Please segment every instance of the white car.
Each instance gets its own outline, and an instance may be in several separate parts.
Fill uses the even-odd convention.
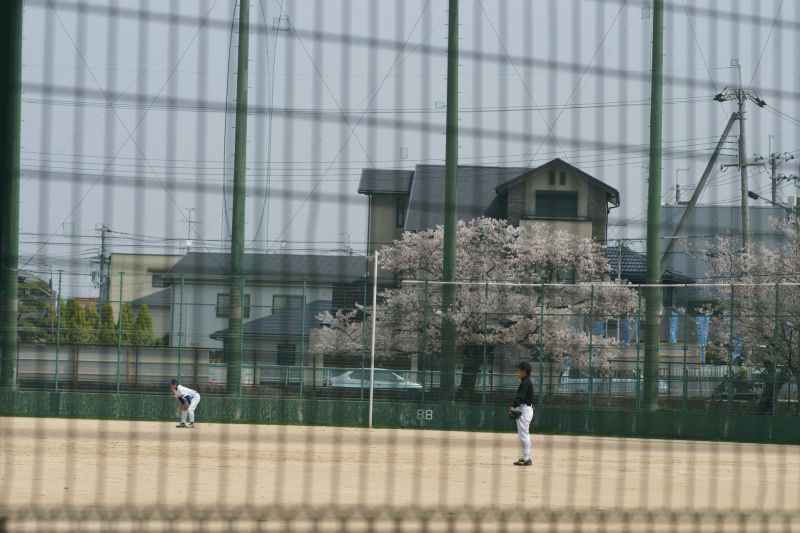
[[[598,376],[593,379],[593,392],[601,394],[608,393],[610,388],[610,394],[613,396],[635,396],[637,393],[637,382],[638,380],[639,394],[643,393],[643,379],[636,380],[635,371],[631,377],[617,377],[609,379]],[[565,368],[559,380],[558,389],[558,394],[588,394],[589,390],[589,377],[584,372],[580,372],[574,369]],[[669,385],[666,380],[660,379],[658,384],[659,394],[667,394],[669,391]]]
[[[375,369],[375,378],[374,389],[422,390],[422,384],[407,380],[392,370],[382,369]],[[368,388],[370,383],[370,369],[354,369],[333,377],[328,380],[328,386],[342,388]]]

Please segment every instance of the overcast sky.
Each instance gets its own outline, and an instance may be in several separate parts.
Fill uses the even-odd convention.
[[[91,294],[90,258],[99,252],[98,223],[111,228],[110,252],[183,250],[188,236],[196,249],[218,250],[227,230],[223,184],[230,179],[232,116],[225,113],[233,104],[236,45],[232,0],[116,1],[27,1],[24,32],[21,223],[23,264],[34,270],[62,269],[87,275],[69,278],[70,292]],[[447,0],[251,0],[247,226],[248,250],[336,250],[348,243],[357,251],[365,250],[367,199],[356,192],[361,167],[411,168],[419,162],[443,163],[446,84]],[[611,239],[644,237],[651,26],[649,2],[638,0],[461,0],[460,164],[534,166],[559,156],[621,190],[622,206],[613,212]],[[795,91],[800,78],[794,51],[800,49],[800,2],[793,0],[667,1],[665,38],[664,201],[674,201],[675,174],[689,196],[734,105],[713,102],[714,93],[740,83],[732,59],[739,60],[743,85],[762,95],[770,108],[750,106],[748,116],[748,153],[768,155],[771,134],[773,151],[800,153],[800,99]],[[738,203],[736,169],[716,173],[703,199],[704,203]],[[750,188],[768,195],[767,168],[755,167]],[[781,167],[783,174],[798,174],[797,158]],[[735,162],[735,138],[731,138],[724,162]],[[786,184],[781,198],[795,192]]]

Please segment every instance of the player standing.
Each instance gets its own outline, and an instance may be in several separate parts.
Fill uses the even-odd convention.
[[[181,422],[175,427],[180,428],[194,428],[195,414],[196,408],[200,401],[201,397],[198,392],[189,388],[178,384],[177,380],[173,378],[169,381],[170,387],[181,405]],[[186,422],[187,414],[189,419],[188,426]]]
[[[531,444],[529,432],[529,427],[533,417],[533,386],[530,376],[532,369],[530,364],[526,362],[522,362],[517,366],[516,375],[520,380],[520,384],[518,388],[512,405],[509,411],[509,416],[516,421],[519,438],[522,450],[522,457],[512,464],[518,466],[532,466],[531,453]]]

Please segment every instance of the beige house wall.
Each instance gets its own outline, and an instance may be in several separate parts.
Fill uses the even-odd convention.
[[[370,255],[383,247],[391,244],[394,240],[399,239],[402,234],[402,228],[398,228],[396,224],[398,196],[390,195],[372,195],[370,198],[370,233],[369,237],[370,249]]]
[[[152,287],[152,278],[154,274],[166,272],[174,266],[183,256],[179,255],[119,254],[111,254],[109,273],[110,277],[109,290],[109,300],[114,311],[114,316],[118,318],[119,310],[120,288],[120,273],[123,273],[122,280],[122,298],[123,302],[134,300],[158,292],[165,287]]]
[[[561,170],[556,168],[556,185],[550,185],[549,180],[549,172],[546,170],[532,176],[527,180],[525,188],[525,200],[523,216],[538,216],[535,209],[536,203],[536,191],[564,191],[568,192],[573,191],[577,191],[578,195],[578,217],[588,217],[588,202],[589,188],[586,181],[565,169],[566,175],[565,185],[559,185],[559,177]]]

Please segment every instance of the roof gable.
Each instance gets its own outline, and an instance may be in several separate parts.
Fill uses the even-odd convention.
[[[504,193],[510,188],[525,181],[535,175],[549,170],[556,167],[565,167],[584,179],[590,184],[595,186],[605,191],[607,195],[607,201],[618,207],[620,203],[620,196],[617,190],[573,165],[570,164],[559,158],[556,158],[536,168],[530,169],[508,181],[501,184],[496,187],[496,192],[500,194]]]

